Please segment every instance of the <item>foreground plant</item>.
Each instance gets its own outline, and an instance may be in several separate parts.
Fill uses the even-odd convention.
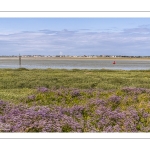
[[[36,92],[26,98],[20,105],[16,105],[6,101],[0,100],[0,131],[3,132],[150,132],[150,111],[149,90],[142,88],[134,88],[126,87],[119,90],[113,90],[91,89],[78,89],[68,88],[54,89],[50,89],[43,87],[39,87]]]

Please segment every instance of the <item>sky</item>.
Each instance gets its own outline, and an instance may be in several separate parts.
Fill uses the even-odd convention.
[[[115,55],[138,56],[150,56],[150,18],[0,18],[0,55],[63,55]]]

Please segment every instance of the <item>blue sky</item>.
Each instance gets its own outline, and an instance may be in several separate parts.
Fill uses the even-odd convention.
[[[67,55],[121,55],[150,56],[150,18],[0,18],[0,55],[18,55],[19,53],[22,55],[31,55],[35,54],[40,55],[60,55],[58,54]]]

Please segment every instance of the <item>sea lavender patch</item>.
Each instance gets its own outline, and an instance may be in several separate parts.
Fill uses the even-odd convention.
[[[102,90],[94,89],[76,89],[70,88],[52,89],[50,90],[44,87],[40,87],[37,92],[27,97],[30,102],[30,106],[26,101],[20,105],[14,104],[0,100],[0,132],[149,132],[150,128],[150,122],[149,120],[150,116],[148,106],[149,108],[149,104],[148,97],[146,101],[139,103],[143,100],[138,101],[140,94],[147,92],[147,89],[139,88],[127,88],[123,89],[125,93],[116,91],[114,90],[110,92]],[[45,101],[53,101],[53,103],[45,103]],[[35,103],[36,101],[40,101],[40,103]]]
[[[48,92],[49,89],[45,87],[40,87],[36,90],[39,92],[43,92],[42,93]]]
[[[123,89],[122,87],[122,91],[127,92],[125,93],[136,94],[140,94],[148,91],[146,90],[148,89],[143,88],[139,88],[131,87],[124,87]]]
[[[120,103],[121,97],[115,95],[111,96],[108,100],[110,100],[108,101],[112,103],[119,104]]]
[[[28,98],[28,100],[35,100],[36,96],[34,95],[29,95]]]
[[[76,89],[72,91],[71,94],[72,97],[76,97],[80,96],[80,91]]]

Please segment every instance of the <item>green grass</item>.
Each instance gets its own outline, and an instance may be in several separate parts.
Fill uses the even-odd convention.
[[[14,99],[16,100],[24,97],[33,93],[37,87],[46,87],[50,89],[53,88],[57,89],[62,87],[66,88],[93,89],[102,89],[106,90],[115,89],[119,89],[123,87],[135,87],[150,88],[150,70],[141,71],[137,71],[105,70],[106,69],[98,70],[81,70],[75,69],[71,70],[59,69],[44,69],[46,70],[38,69],[33,69],[29,70],[24,68],[19,68],[21,69],[0,69],[0,99],[12,100]]]
[[[9,110],[14,109],[15,116],[17,112],[15,112],[16,108],[21,109],[18,114],[19,117],[23,106],[28,106],[24,110],[29,109],[35,106],[49,108],[53,113],[59,109],[69,110],[70,112],[66,111],[64,115],[72,116],[76,121],[82,124],[84,120],[83,132],[93,131],[85,124],[90,122],[90,126],[95,130],[99,132],[104,131],[98,126],[98,122],[103,118],[107,124],[103,126],[111,125],[115,128],[111,130],[112,131],[117,131],[115,127],[119,121],[120,125],[121,131],[134,131],[126,126],[126,122],[129,121],[128,124],[130,127],[130,120],[132,123],[131,128],[133,124],[136,125],[137,131],[150,132],[150,108],[149,110],[150,102],[150,70],[135,71],[113,70],[81,70],[75,69],[71,70],[59,69],[33,69],[29,70],[24,68],[18,69],[0,69],[0,99],[1,100],[0,114],[4,114],[7,115]],[[111,113],[117,113],[123,112],[126,113],[126,117],[121,118],[114,121],[113,115]],[[38,132],[42,129],[37,130],[36,125],[32,127],[32,122],[27,129],[26,127],[27,132]],[[62,128],[62,132],[69,132],[73,129],[66,123]],[[84,108],[84,111],[80,114],[80,110],[76,110],[76,117],[72,112],[75,106],[79,107]],[[6,104],[2,101],[9,101],[13,108],[8,107],[5,111]],[[105,114],[106,110],[110,114],[109,117]],[[9,118],[8,120],[9,124],[14,123],[13,120],[9,122]],[[38,120],[35,119],[34,122],[38,123]],[[78,112],[81,116],[79,120]],[[136,115],[138,115],[139,119],[136,119]],[[44,87],[39,90],[37,89],[40,87]],[[19,127],[19,131],[23,131]],[[40,90],[45,88],[45,91]],[[110,121],[106,120],[109,118]],[[25,112],[21,115],[23,116]],[[25,114],[25,119],[27,116]],[[30,120],[30,118],[26,121]],[[16,107],[15,109],[14,104]]]

